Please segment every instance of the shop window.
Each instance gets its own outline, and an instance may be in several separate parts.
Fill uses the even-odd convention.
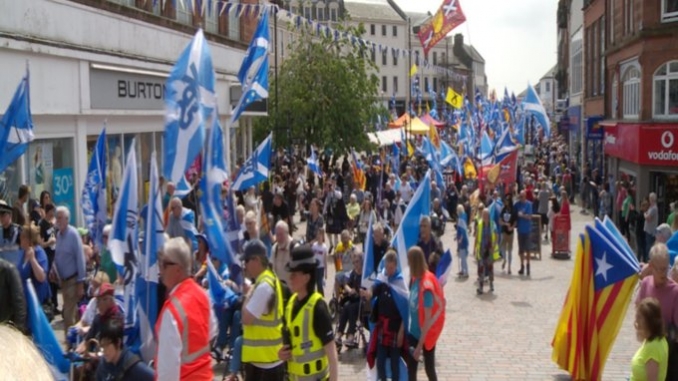
[[[623,92],[622,96],[623,108],[623,117],[629,119],[638,119],[640,108],[640,83],[641,73],[637,64],[632,64],[625,70],[622,79]]]
[[[583,33],[581,28],[574,35],[571,42],[571,63],[572,71],[570,87],[572,94],[580,94],[583,90]]]
[[[33,198],[39,198],[41,192],[46,191],[50,192],[53,201],[56,206],[66,206],[73,212],[72,223],[75,223],[75,192],[81,190],[82,185],[75,184],[74,154],[73,139],[68,138],[36,140],[29,144],[26,171],[28,184],[31,188]],[[16,193],[19,184],[11,184],[10,195]],[[16,181],[20,177],[15,175]]]
[[[659,67],[653,78],[653,108],[654,116],[659,118],[674,117],[678,117],[678,61],[672,61]]]
[[[661,6],[662,22],[666,22],[678,21],[678,0],[661,0]]]
[[[235,11],[231,11],[228,16],[228,36],[231,40],[240,41],[240,17],[238,17]]]
[[[191,10],[189,10],[188,6],[185,6],[177,5],[175,9],[176,9],[176,17],[177,21],[184,24],[191,25],[193,24]]]

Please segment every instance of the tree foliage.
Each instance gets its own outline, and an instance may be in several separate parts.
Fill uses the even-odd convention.
[[[352,146],[358,150],[369,149],[370,143],[366,133],[372,131],[376,115],[382,110],[378,98],[380,80],[375,73],[376,66],[371,59],[371,47],[360,44],[359,39],[336,38],[323,34],[319,37],[302,27],[300,33],[288,48],[289,55],[284,59],[276,80],[273,75],[269,92],[269,116],[258,121],[255,132],[256,138],[264,138],[270,131],[274,131],[274,142],[277,147],[288,147],[294,143],[329,148],[336,152],[348,152]],[[350,36],[361,36],[365,31],[361,24],[357,27],[346,27],[340,35],[345,31]]]

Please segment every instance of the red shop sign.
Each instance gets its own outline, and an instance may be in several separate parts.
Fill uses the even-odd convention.
[[[678,125],[670,124],[619,124],[611,126],[605,126],[604,148],[605,154],[639,164],[644,165],[669,166],[678,166]]]

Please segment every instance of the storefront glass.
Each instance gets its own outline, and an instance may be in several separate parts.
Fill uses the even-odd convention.
[[[75,191],[80,188],[74,182],[74,145],[72,137],[57,139],[35,140],[29,146],[26,159],[27,163],[26,170],[26,176],[32,191],[32,197],[38,199],[42,191],[50,192],[55,206],[67,206],[71,211],[75,211]],[[18,183],[19,176],[13,176]],[[15,186],[14,193],[19,186]]]
[[[651,182],[651,190],[657,194],[657,205],[659,212],[659,223],[665,223],[670,213],[669,204],[678,200],[678,173],[651,172],[650,176]]]
[[[17,196],[18,190],[21,184],[21,180],[19,175],[20,165],[20,160],[13,163],[4,170],[0,175],[0,198],[6,202],[11,206],[15,200]]]

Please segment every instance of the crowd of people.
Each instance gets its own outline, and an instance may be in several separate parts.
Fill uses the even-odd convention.
[[[17,265],[0,258],[0,321],[9,322],[26,334],[26,282],[30,279],[47,317],[62,315],[64,332],[71,350],[88,358],[83,373],[97,379],[162,380],[213,379],[212,360],[228,360],[226,380],[264,380],[338,380],[338,350],[360,345],[360,330],[369,325],[373,336],[367,351],[380,380],[399,379],[401,357],[406,361],[409,380],[415,380],[421,359],[428,379],[436,381],[435,348],[445,323],[445,298],[441,281],[434,274],[445,251],[441,236],[453,235],[460,279],[469,277],[469,253],[477,267],[476,293],[495,292],[495,265],[510,276],[517,267],[513,260],[514,242],[518,242],[519,277],[532,276],[530,243],[533,215],[539,216],[544,243],[555,239],[555,218],[566,218],[569,231],[571,204],[578,194],[582,212],[613,218],[645,264],[637,304],[636,327],[643,344],[632,361],[632,379],[677,379],[678,271],[670,272],[670,256],[665,244],[678,224],[673,211],[666,224],[658,225],[656,195],[652,194],[636,209],[633,183],[617,182],[614,203],[609,182],[587,164],[582,172],[561,137],[537,145],[534,155],[521,157],[515,183],[492,184],[451,171],[444,174],[445,184],[431,183],[431,214],[420,219],[418,243],[401,254],[389,244],[429,167],[421,155],[400,158],[400,168],[392,168],[378,154],[360,157],[365,179],[364,187],[356,179],[349,158],[320,153],[321,177],[309,171],[302,155],[280,151],[273,160],[273,177],[258,187],[235,193],[235,213],[241,228],[238,255],[242,273],[212,256],[199,219],[189,228],[181,218],[187,213],[200,215],[194,195],[178,198],[171,183],[162,184],[166,242],[159,256],[159,317],[156,325],[157,351],[153,364],[146,363],[124,345],[122,289],[123,280],[106,245],[112,227],[103,228],[103,246],[94,245],[86,229],[73,227],[70,209],[53,206],[49,192],[43,191],[35,201],[28,186],[21,186],[13,206],[0,200],[1,249],[21,252]],[[204,290],[210,265],[233,295],[228,305],[216,305]],[[410,269],[409,298],[405,311],[395,300],[401,267]],[[369,271],[382,276],[372,287],[362,287],[366,252],[374,256]],[[336,274],[332,288],[325,287],[331,266]],[[628,233],[635,228],[635,243]],[[404,253],[408,263],[398,263]]]

